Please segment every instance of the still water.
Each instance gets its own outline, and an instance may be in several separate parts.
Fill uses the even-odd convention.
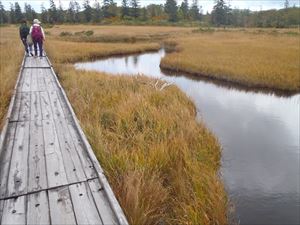
[[[300,224],[300,151],[299,128],[300,98],[299,94],[289,97],[281,97],[271,94],[247,91],[230,87],[222,86],[206,81],[181,75],[171,76],[161,71],[159,66],[161,58],[166,54],[163,49],[158,52],[124,57],[116,57],[92,62],[76,63],[75,68],[99,71],[116,75],[121,74],[133,75],[142,74],[150,77],[159,78],[175,84],[192,99],[196,106],[198,119],[202,119],[206,124],[218,137],[223,149],[221,173],[231,200],[235,206],[235,219],[242,224]]]

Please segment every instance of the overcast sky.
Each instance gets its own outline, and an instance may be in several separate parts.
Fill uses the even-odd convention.
[[[226,2],[229,2],[232,8],[247,9],[253,10],[257,10],[276,9],[283,8],[285,0],[226,0]],[[46,8],[50,5],[48,0],[44,1],[40,0],[17,0],[23,9],[25,2],[32,5],[36,11],[40,11],[41,6],[42,2]],[[198,0],[199,4],[202,8],[204,13],[207,11],[211,11],[214,4],[214,0]],[[164,4],[166,0],[140,0],[141,5],[143,6],[154,3],[157,4]],[[10,9],[9,8],[10,3],[14,3],[16,1],[1,0],[6,9]],[[69,0],[60,0],[61,3],[64,9],[68,8]],[[289,0],[291,6],[295,5],[299,7],[299,0]],[[122,0],[115,0],[119,6]],[[76,0],[81,4],[85,1],[83,0]],[[96,0],[90,0],[91,6]],[[54,0],[57,5],[59,4],[59,0]],[[177,0],[178,4],[180,4],[182,0]],[[101,5],[103,0],[98,0]],[[189,0],[190,4],[193,0]]]

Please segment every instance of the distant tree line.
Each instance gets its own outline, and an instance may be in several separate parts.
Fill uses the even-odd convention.
[[[141,22],[161,22],[166,21],[171,23],[182,22],[197,22],[209,25],[218,26],[258,27],[286,27],[295,26],[300,24],[300,7],[290,7],[288,0],[283,1],[284,9],[277,10],[257,11],[254,12],[246,9],[232,9],[228,3],[224,0],[215,0],[215,4],[211,13],[203,14],[202,7],[198,4],[198,0],[183,0],[179,6],[176,0],[166,0],[164,5],[153,4],[143,7],[140,4],[140,0],[122,0],[121,6],[117,6],[114,0],[103,0],[100,2],[96,0],[91,4],[90,0],[85,0],[81,6],[76,0],[71,0],[67,9],[64,9],[61,4],[56,5],[53,0],[49,0],[50,5],[48,9],[41,5],[41,10],[38,14],[30,4],[25,3],[23,10],[17,1],[8,8],[6,10],[0,0],[0,24],[13,23],[19,23],[23,18],[31,21],[35,18],[39,18],[43,23],[55,24],[64,23],[104,23],[124,21]]]

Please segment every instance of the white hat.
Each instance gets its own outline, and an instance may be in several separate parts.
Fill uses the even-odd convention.
[[[34,19],[33,22],[33,24],[40,24],[41,23],[38,19]]]

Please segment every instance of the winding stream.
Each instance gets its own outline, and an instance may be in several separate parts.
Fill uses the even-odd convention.
[[[241,90],[218,85],[210,82],[188,77],[183,75],[170,76],[161,71],[159,66],[161,58],[166,55],[163,49],[158,52],[122,57],[116,57],[92,62],[76,63],[75,68],[99,71],[116,75],[121,74],[131,75],[140,73],[150,77],[159,78],[175,84],[192,99],[196,106],[198,112],[197,117],[203,119],[208,127],[214,132],[219,139],[223,148],[221,173],[230,197],[235,206],[236,219],[242,224],[300,224],[300,144],[299,136],[300,94],[289,97],[280,97],[275,95]]]

